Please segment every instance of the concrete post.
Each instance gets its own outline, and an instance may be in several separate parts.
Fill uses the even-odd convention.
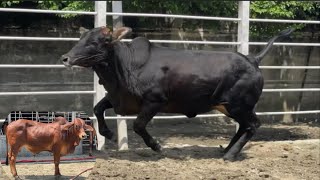
[[[118,142],[118,149],[121,150],[127,150],[128,148],[128,142],[127,127],[127,123],[125,119],[117,119],[117,124]],[[112,1],[112,12],[122,13],[122,1]],[[122,17],[123,16],[113,16],[113,28],[114,30],[118,28],[123,26]]]
[[[247,55],[249,54],[249,25],[250,7],[250,1],[239,1],[238,4],[238,18],[240,18],[240,20],[238,23],[238,33],[237,38],[238,36],[238,42],[240,42],[240,45],[238,45],[237,50],[240,53]],[[239,128],[239,124],[237,122],[236,126],[236,130],[237,132]]]
[[[97,13],[95,16],[95,21],[94,25],[95,27],[106,26],[106,16],[107,2],[105,1],[95,1],[95,10]],[[105,91],[104,87],[100,85],[98,81],[99,79],[96,73],[94,73],[94,92],[95,90],[94,99],[94,105],[96,105],[105,95]],[[98,145],[97,149],[100,150],[104,147],[105,141],[105,137],[97,133],[97,137]],[[93,120],[93,124],[94,128],[98,131],[98,124],[97,120]]]
[[[245,55],[248,55],[249,51],[249,43],[248,45],[249,39],[249,24],[250,6],[250,1],[239,1],[238,10],[238,18],[240,18],[240,20],[238,23],[238,42],[240,42],[240,45],[238,45],[238,52],[239,52]]]

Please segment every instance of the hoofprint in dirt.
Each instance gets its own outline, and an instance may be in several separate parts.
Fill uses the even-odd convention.
[[[18,160],[33,161],[39,161],[37,162],[21,163],[17,163],[16,166],[19,177],[23,179],[28,179],[35,180],[33,179],[42,180],[50,180],[55,179],[54,172],[54,168],[53,157],[23,157],[25,158],[19,157]],[[60,171],[62,175],[58,180],[68,180],[72,178],[82,172],[90,168],[94,167],[95,162],[95,158],[84,155],[69,155],[61,158],[60,166]],[[2,168],[5,175],[11,179],[13,179],[12,175],[10,171],[10,166],[8,165],[2,164]],[[81,180],[86,179],[91,171],[90,169],[79,176],[77,179]],[[50,162],[38,162],[44,160],[50,160]],[[84,160],[78,160],[82,158]],[[69,161],[63,161],[67,159]]]
[[[155,153],[148,149],[137,149],[124,152],[108,151],[99,154],[94,168],[87,179],[93,180],[100,179],[177,179],[255,179],[282,179],[299,180],[304,179],[313,180],[318,180],[320,173],[320,164],[319,160],[320,148],[320,139],[314,139],[312,140],[280,141],[274,142],[266,142],[262,141],[256,142],[250,142],[245,148],[238,161],[232,162],[223,162],[222,155],[220,147],[216,146],[207,147],[203,146],[171,145],[165,148],[162,155]]]

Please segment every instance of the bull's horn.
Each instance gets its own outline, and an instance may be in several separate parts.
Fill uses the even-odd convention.
[[[81,27],[80,26],[79,31],[81,35],[84,33],[89,31],[90,30],[83,27]]]
[[[113,42],[118,41],[119,41],[125,37],[127,35],[132,32],[132,29],[129,27],[122,27],[117,29],[113,32],[112,36],[114,40],[113,41]]]

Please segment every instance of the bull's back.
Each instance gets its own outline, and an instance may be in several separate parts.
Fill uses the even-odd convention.
[[[259,70],[257,65],[253,63],[246,57],[238,53],[225,51],[215,51],[193,50],[184,50],[174,49],[159,47],[153,47],[152,49],[150,58],[146,66],[143,70],[145,75],[146,76],[155,75],[154,79],[167,78],[173,78],[168,81],[179,81],[179,78],[187,79],[191,82],[190,80],[195,80],[216,82],[227,76],[238,76],[245,73],[251,74],[255,73]]]

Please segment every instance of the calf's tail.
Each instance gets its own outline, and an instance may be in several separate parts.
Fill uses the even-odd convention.
[[[260,52],[254,57],[257,63],[259,64],[263,58],[267,53],[269,51],[273,44],[277,39],[289,36],[294,30],[293,28],[288,28],[290,29],[287,29],[283,31],[282,31],[277,35],[270,39],[267,44],[261,52]]]

